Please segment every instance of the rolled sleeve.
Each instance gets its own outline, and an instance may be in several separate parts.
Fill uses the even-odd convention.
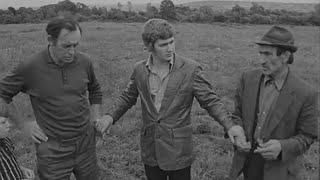
[[[195,70],[192,77],[193,81],[192,85],[193,89],[193,93],[202,108],[206,109],[210,116],[214,118],[217,121],[224,127],[226,131],[230,129],[234,124],[231,119],[231,115],[230,114],[226,109],[223,103],[216,93],[213,90],[211,85],[205,77],[201,67],[199,65]]]
[[[90,104],[102,104],[102,93],[100,85],[95,75],[94,69],[92,64],[90,61],[89,70],[89,81],[88,85],[89,99]]]

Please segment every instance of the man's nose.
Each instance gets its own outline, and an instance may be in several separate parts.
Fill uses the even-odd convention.
[[[10,128],[14,125],[8,121],[7,120],[6,124],[8,128]]]
[[[75,47],[71,46],[73,47],[68,48],[68,53],[73,55],[75,52]]]
[[[266,63],[266,59],[262,54],[261,56],[260,54],[259,59],[260,64],[265,64]]]
[[[174,49],[174,43],[170,43],[168,46],[167,50],[170,52],[172,52]]]

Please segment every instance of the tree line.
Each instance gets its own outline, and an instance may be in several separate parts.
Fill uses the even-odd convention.
[[[130,22],[144,22],[151,18],[162,18],[171,21],[183,22],[202,23],[223,22],[232,23],[255,24],[279,24],[302,25],[320,25],[320,3],[315,5],[313,12],[299,12],[291,10],[280,9],[266,9],[257,3],[253,2],[249,10],[236,4],[232,9],[223,11],[216,11],[208,6],[203,6],[199,8],[191,8],[187,6],[179,5],[175,6],[172,0],[163,0],[158,8],[147,2],[145,10],[144,11],[134,11],[133,5],[130,0],[124,5],[118,2],[117,7],[108,9],[105,7],[90,7],[82,3],[74,3],[69,0],[65,0],[57,3],[43,6],[37,9],[22,7],[17,9],[10,7],[6,10],[0,10],[0,24],[38,23],[39,23],[58,16],[71,16],[75,18],[79,21],[90,21],[94,20],[103,21]]]

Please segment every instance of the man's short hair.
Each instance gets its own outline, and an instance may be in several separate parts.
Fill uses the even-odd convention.
[[[78,28],[80,32],[82,35],[82,30],[78,22],[71,18],[58,17],[50,21],[47,25],[46,30],[47,34],[51,36],[53,40],[57,40],[58,37],[62,29],[65,29],[71,31],[76,31]]]
[[[159,39],[165,40],[170,38],[173,37],[174,33],[174,30],[171,24],[169,24],[166,20],[160,19],[149,19],[144,25],[142,36],[143,41],[145,46],[149,46],[151,44],[153,48],[155,42]]]

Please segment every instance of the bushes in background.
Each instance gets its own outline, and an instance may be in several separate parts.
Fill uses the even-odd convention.
[[[38,23],[51,18],[61,15],[68,15],[73,17],[80,21],[88,21],[95,20],[108,21],[143,22],[151,18],[162,18],[173,21],[184,22],[209,23],[216,22],[238,23],[251,24],[279,24],[302,25],[320,25],[320,4],[315,5],[315,9],[313,12],[305,13],[280,9],[275,10],[267,9],[257,3],[253,2],[250,8],[246,9],[236,4],[232,9],[224,11],[214,11],[210,6],[203,6],[197,9],[193,9],[186,6],[175,6],[171,0],[163,0],[160,5],[159,9],[150,3],[146,4],[146,10],[137,12],[133,11],[133,5],[129,0],[127,4],[127,11],[123,10],[124,5],[119,2],[117,8],[108,9],[104,7],[90,7],[82,3],[74,3],[69,0],[65,0],[56,4],[52,4],[40,7],[39,9],[35,9],[23,7],[17,9],[10,7],[6,10],[0,10],[0,23],[3,24],[26,23]]]

